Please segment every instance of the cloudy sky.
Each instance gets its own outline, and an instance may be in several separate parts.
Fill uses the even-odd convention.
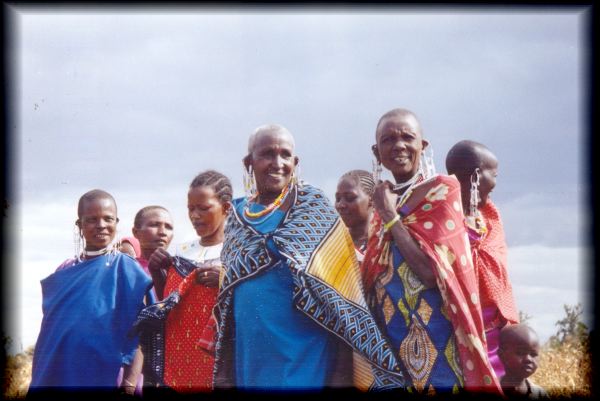
[[[503,216],[509,249],[509,269],[518,308],[532,317],[530,323],[544,340],[556,332],[555,322],[564,316],[563,305],[584,302],[587,324],[592,324],[589,308],[589,229],[585,211],[589,186],[583,145],[586,140],[586,71],[590,46],[584,35],[589,11],[583,8],[371,8],[210,8],[69,9],[5,7],[14,24],[10,40],[13,74],[13,183],[6,223],[13,245],[5,256],[15,284],[7,286],[11,316],[5,327],[19,348],[34,344],[41,320],[40,281],[73,253],[72,235],[78,197],[91,188],[103,188],[115,196],[120,211],[120,236],[129,235],[135,211],[148,204],[162,204],[173,212],[176,243],[195,237],[186,213],[186,189],[194,175],[206,169],[217,169],[232,178],[236,197],[242,195],[242,163],[249,135],[256,126],[271,122],[284,125],[295,135],[302,177],[333,197],[338,177],[351,168],[371,169],[371,146],[378,117],[392,108],[403,107],[415,111],[434,150],[438,172],[445,172],[444,158],[451,145],[464,138],[482,142],[494,151],[500,162],[498,185],[492,196]]]

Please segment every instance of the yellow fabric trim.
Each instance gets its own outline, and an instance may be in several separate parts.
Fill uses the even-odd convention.
[[[315,252],[306,269],[307,273],[321,280],[331,286],[341,295],[350,301],[367,309],[367,307],[363,292],[358,262],[351,237],[346,227],[342,224],[340,219],[332,229],[327,238],[323,241]]]

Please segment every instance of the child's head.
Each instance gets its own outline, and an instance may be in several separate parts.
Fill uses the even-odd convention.
[[[463,206],[467,206],[470,195],[471,182],[479,173],[479,199],[478,208],[486,203],[489,195],[496,185],[496,180],[498,165],[497,157],[483,144],[469,140],[464,140],[455,144],[448,153],[446,159],[446,167],[448,174],[454,174],[460,182],[463,201]]]
[[[507,377],[522,380],[532,375],[537,370],[540,347],[538,336],[533,329],[526,325],[522,324],[506,325],[501,331],[500,336],[500,341],[498,354],[504,365]]]
[[[231,182],[225,175],[213,170],[208,170],[197,175],[193,180],[190,185],[188,193],[188,214],[191,222],[201,240],[202,245],[214,245],[222,242],[224,229],[225,220],[230,209],[233,192]]]
[[[371,198],[374,190],[375,184],[372,174],[364,170],[352,170],[341,176],[337,186],[335,197],[335,206],[345,225],[350,228],[356,226],[367,223],[372,209],[372,202]]]
[[[85,241],[85,249],[89,251],[95,251],[103,249],[109,246],[114,240],[116,233],[116,228],[118,221],[116,203],[112,195],[102,190],[97,189],[86,192],[79,200],[78,207],[78,218],[76,222]]]
[[[149,260],[150,256],[156,249],[161,248],[166,250],[170,244],[173,238],[173,223],[172,218],[168,210],[161,206],[156,206],[147,206],[139,210],[136,214],[132,231],[135,238],[139,241],[141,250],[141,255],[144,259]]]

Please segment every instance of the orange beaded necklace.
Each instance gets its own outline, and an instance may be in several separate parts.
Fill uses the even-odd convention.
[[[270,213],[276,209],[279,208],[289,191],[293,183],[291,183],[285,187],[275,200],[264,209],[258,212],[249,212],[249,206],[250,202],[257,198],[259,194],[258,192],[253,196],[249,199],[245,206],[244,211],[245,216],[251,218],[258,218]]]

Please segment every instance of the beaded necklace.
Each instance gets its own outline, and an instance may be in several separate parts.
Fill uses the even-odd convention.
[[[251,218],[258,218],[270,214],[281,206],[282,202],[286,199],[292,184],[291,183],[285,187],[275,200],[264,209],[258,212],[250,212],[249,208],[250,202],[256,199],[260,195],[258,193],[250,198],[244,207],[244,216]]]

